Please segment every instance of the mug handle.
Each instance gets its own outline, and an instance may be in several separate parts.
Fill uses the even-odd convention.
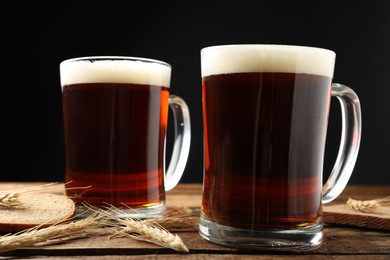
[[[167,170],[164,176],[165,180],[165,191],[168,191],[174,188],[179,182],[183,174],[188,158],[190,148],[191,136],[190,116],[188,107],[184,100],[179,97],[174,95],[170,95],[169,100],[169,105],[172,110],[173,114],[175,131],[174,138],[174,144],[171,159]]]
[[[323,204],[329,203],[341,194],[348,182],[355,166],[360,145],[361,135],[361,112],[360,103],[357,94],[350,88],[342,84],[334,83],[332,86],[332,96],[337,97],[341,105],[342,125],[341,140],[337,158],[333,169],[329,177],[322,190],[323,194],[322,200]]]

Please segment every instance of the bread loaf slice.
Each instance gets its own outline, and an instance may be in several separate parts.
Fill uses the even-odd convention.
[[[75,209],[75,205],[72,200],[65,196],[48,193],[21,193],[19,197],[20,205],[16,207],[4,208],[0,208],[0,232],[15,232],[40,225],[44,227],[63,222],[71,219],[74,217]]]

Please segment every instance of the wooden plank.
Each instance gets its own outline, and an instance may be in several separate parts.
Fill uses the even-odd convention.
[[[378,186],[351,185],[346,187],[345,191],[333,202],[324,206],[324,222],[331,224],[338,224],[379,229],[390,230],[390,207],[382,207],[373,212],[367,213],[360,212],[352,209],[346,206],[347,199],[352,198],[358,200],[371,200],[386,197],[390,195],[390,187],[377,185]]]
[[[179,185],[171,191],[167,192],[166,199],[167,206],[184,207],[201,207],[202,195],[202,186],[199,184],[182,184],[180,185]]]
[[[324,221],[327,223],[348,225],[360,227],[365,227],[369,228],[378,229],[390,230],[390,208],[388,207],[378,209],[374,212],[368,213],[359,212],[348,207],[347,207],[345,203],[337,203],[339,204],[334,204],[324,207]]]
[[[83,256],[98,259],[100,255],[113,256],[113,259],[128,259],[123,256],[138,256],[142,255],[143,259],[172,259],[180,258],[193,259],[213,258],[218,259],[222,258],[227,259],[263,259],[257,257],[264,257],[264,259],[277,255],[279,257],[285,256],[296,257],[304,255],[311,258],[335,256],[352,257],[348,259],[367,259],[363,256],[375,256],[379,259],[390,256],[390,232],[386,232],[378,230],[357,228],[335,225],[326,225],[324,231],[324,241],[321,247],[315,250],[300,252],[263,252],[247,250],[241,250],[220,246],[209,242],[201,238],[197,231],[178,233],[190,250],[190,254],[179,254],[169,249],[164,248],[148,243],[127,238],[122,238],[108,239],[109,229],[96,230],[96,235],[88,238],[75,240],[65,243],[38,248],[18,250],[1,254],[4,256],[50,256],[54,258],[61,256],[68,258],[72,256]],[[200,207],[201,201],[201,190],[202,188],[200,184],[181,184],[173,190],[167,193],[167,207],[174,206]],[[368,198],[382,196],[389,190],[387,186],[373,189],[367,186],[356,188],[353,186],[347,189],[345,194],[341,195],[341,200],[345,200],[351,195],[365,194]],[[31,186],[31,184],[22,184],[18,183],[13,186],[9,183],[4,185],[0,183],[0,190],[5,187],[9,188],[16,187]],[[370,195],[371,190],[376,191]]]
[[[17,250],[1,254],[10,256],[13,255],[61,255],[65,256],[74,255],[140,255],[163,254],[171,254],[176,252],[169,249],[164,248],[148,243],[128,238],[122,238],[108,239],[108,234],[104,235],[98,235],[89,238],[76,240],[61,244],[48,246],[40,248]],[[389,241],[390,243],[390,233],[367,230],[353,229],[341,227],[327,227],[324,231],[325,240],[322,246],[316,250],[296,252],[287,252],[291,255],[303,254],[314,255],[339,255],[390,254]],[[197,232],[178,233],[190,250],[190,254],[209,254],[213,255],[244,254],[261,254],[262,252],[251,250],[236,249],[220,246],[209,242],[201,238]],[[283,254],[283,252],[275,252],[272,254]]]
[[[194,254],[190,255],[174,254],[159,254],[155,254],[145,255],[114,255],[104,256],[105,255],[88,256],[24,256],[23,259],[46,260],[72,259],[95,260],[103,259],[116,260],[168,260],[211,260],[209,259],[218,260],[260,260],[267,259],[265,260],[276,259],[289,259],[312,260],[323,259],[327,260],[330,259],[353,260],[365,260],[369,259],[384,260],[388,260],[390,256],[386,255],[346,255],[332,256],[332,257],[324,255],[302,255],[280,254],[270,254],[266,253],[258,254],[223,254],[219,255],[213,254]]]

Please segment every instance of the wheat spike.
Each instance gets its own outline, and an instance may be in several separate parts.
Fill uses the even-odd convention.
[[[44,228],[40,228],[39,226],[19,232],[14,234],[10,234],[0,237],[0,252],[8,251],[23,248],[27,248],[32,247],[52,244],[68,240],[74,239],[79,237],[88,235],[87,230],[92,230],[99,225],[99,217],[95,216],[93,216],[77,221],[62,224],[54,225]]]
[[[347,203],[346,203],[348,207],[357,211],[366,212],[372,212],[376,210],[381,207],[388,206],[390,206],[390,196],[386,197],[372,200],[357,200],[350,198],[348,199]]]
[[[19,199],[21,194],[29,193],[42,192],[57,192],[64,189],[64,184],[52,183],[48,183],[43,185],[38,186],[34,186],[23,188],[10,190],[0,191],[0,210],[2,207],[5,208],[21,206],[22,204]],[[70,188],[73,189],[79,189],[81,188],[86,189],[92,186],[87,186],[85,187],[80,187]]]
[[[126,236],[135,239],[149,242],[157,245],[175,250],[179,252],[189,252],[189,250],[186,246],[182,240],[178,235],[174,235],[167,230],[161,226],[155,223],[145,223],[141,220],[128,217],[117,217],[125,215],[123,211],[114,207],[111,207],[105,210],[99,209],[94,208],[89,205],[87,205],[90,209],[94,210],[98,214],[105,217],[107,221],[106,223],[111,223],[111,225],[121,228],[118,232],[108,238],[120,236]]]
[[[24,188],[9,190],[4,191],[0,191],[0,208],[3,207],[8,207],[6,208],[12,207],[16,207],[22,205],[22,204],[19,199],[21,194],[24,193],[31,193],[43,191],[47,192],[55,190],[58,190],[58,185],[60,185],[61,184],[49,183],[44,185],[38,186],[33,186]]]
[[[6,207],[4,208],[15,207],[21,205],[20,200],[19,202],[20,192],[14,192],[10,191],[12,192],[0,192],[0,207]]]
[[[157,225],[145,224],[138,220],[128,218],[126,219],[120,219],[119,223],[125,226],[117,233],[109,237],[111,238],[120,235],[127,236],[139,240],[145,241],[159,245],[163,247],[169,248],[179,252],[189,252],[189,249],[185,245],[181,238],[177,235],[175,235],[166,230],[162,227]]]

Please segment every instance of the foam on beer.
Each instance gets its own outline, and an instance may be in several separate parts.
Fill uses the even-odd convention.
[[[170,84],[171,67],[167,64],[157,61],[145,59],[136,60],[136,58],[132,59],[120,58],[106,58],[106,59],[90,57],[91,58],[73,59],[65,61],[60,64],[61,82],[62,86],[73,84],[88,83],[127,83],[162,86],[169,88]]]
[[[326,76],[332,78],[333,74],[335,59],[335,52],[328,50],[319,48],[298,46],[280,45],[248,45],[244,44],[242,45],[237,45],[215,46],[202,49],[201,54],[201,73],[202,77],[219,74],[239,73],[250,72],[272,72],[301,73]]]

